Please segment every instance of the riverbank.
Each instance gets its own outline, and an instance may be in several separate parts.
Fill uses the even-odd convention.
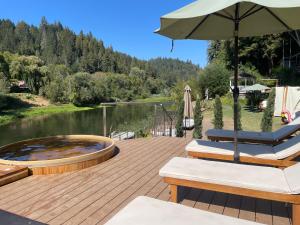
[[[89,110],[101,107],[102,106],[88,107],[77,107],[71,104],[65,104],[61,105],[57,105],[41,106],[24,108],[7,110],[3,111],[0,115],[0,126],[8,124],[15,121],[15,120],[23,118],[27,118],[44,115],[48,115],[60,113],[71,112],[82,111]]]
[[[101,105],[90,107],[77,107],[72,104],[67,104],[53,105],[49,103],[45,99],[41,99],[37,96],[29,94],[11,94],[10,96],[20,100],[21,102],[25,102],[24,107],[21,106],[13,109],[5,110],[0,113],[0,126],[8,124],[22,118],[27,118],[44,115],[48,115],[60,113],[69,112],[84,111],[102,107]],[[141,103],[155,103],[172,101],[170,97],[153,96],[145,99],[141,99],[135,100],[131,102],[121,102],[110,104],[102,104],[107,106],[120,104]]]

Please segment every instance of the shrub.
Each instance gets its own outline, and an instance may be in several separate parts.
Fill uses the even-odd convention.
[[[197,97],[194,116],[195,128],[194,126],[193,137],[196,139],[201,139],[203,137],[202,134],[202,124],[203,118],[201,110],[201,106],[200,97]]]
[[[276,96],[275,89],[273,88],[269,95],[268,100],[267,106],[264,112],[261,123],[261,130],[264,132],[268,132],[272,131],[273,119],[274,112],[275,96]]]
[[[0,72],[0,93],[5,94],[9,93],[9,89],[10,89],[9,87],[10,85],[8,81],[2,72]]]
[[[224,124],[223,123],[223,116],[222,103],[220,98],[218,94],[215,99],[214,110],[214,118],[213,122],[215,130],[216,129],[223,129]]]
[[[226,69],[225,65],[219,62],[213,62],[206,67],[200,75],[199,83],[200,89],[204,91],[207,89],[209,90],[209,97],[215,98],[216,95],[222,96],[228,93],[229,89],[230,77],[230,71]]]
[[[183,123],[184,106],[184,101],[182,100],[179,104],[177,108],[177,114],[176,131],[176,136],[178,137],[182,137],[184,136]]]

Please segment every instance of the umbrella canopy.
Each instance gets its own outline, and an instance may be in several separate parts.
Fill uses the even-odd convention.
[[[238,98],[239,94],[238,83],[238,66],[239,62],[238,53],[238,41],[239,37],[244,37],[257,36],[300,29],[300,22],[299,18],[300,12],[300,0],[249,0],[245,1],[241,0],[198,0],[178,10],[166,15],[161,18],[161,27],[155,32],[175,40],[180,39],[211,40],[221,40],[234,38],[234,87],[233,91],[234,105],[234,157],[236,161],[240,160],[237,147],[238,125],[237,121],[238,117]]]
[[[184,94],[184,118],[193,118],[194,114],[193,116],[193,109],[191,95],[191,89],[188,85],[185,87]]]
[[[299,14],[300,0],[250,0],[246,1],[238,0],[198,0],[176,11],[166,15],[161,18],[161,28],[155,32],[175,40],[178,39],[216,40],[221,40],[233,38],[235,35],[235,23],[238,19],[239,25],[238,37],[242,37],[257,36],[299,29],[300,25]]]
[[[254,84],[256,85],[249,86],[243,89],[243,90],[247,92],[260,91],[262,92],[265,91],[272,89],[268,87],[260,84]]]

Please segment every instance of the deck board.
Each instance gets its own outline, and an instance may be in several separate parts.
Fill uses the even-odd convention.
[[[140,139],[118,142],[119,154],[113,158],[99,165],[79,171],[59,175],[31,176],[16,182],[0,187],[0,209],[46,224],[73,224],[99,225],[103,224],[136,197],[142,195],[148,196],[166,201],[170,201],[169,189],[159,176],[157,171],[169,160],[175,156],[185,156],[184,147],[191,138],[179,138],[159,137],[155,138]],[[226,215],[264,223],[272,225],[291,225],[290,212],[290,206],[280,203],[213,192],[188,188],[179,188],[180,203],[187,206],[206,210]]]

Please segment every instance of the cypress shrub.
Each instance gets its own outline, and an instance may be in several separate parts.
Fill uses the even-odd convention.
[[[216,95],[214,106],[214,118],[213,122],[215,130],[216,129],[223,129],[224,124],[223,121],[223,116],[222,105],[221,100],[219,95]]]
[[[182,100],[179,104],[177,108],[177,114],[176,131],[176,137],[183,137],[184,135],[183,122],[184,106],[184,101]]]
[[[274,112],[275,96],[276,96],[275,89],[272,89],[268,98],[268,101],[267,106],[264,112],[261,123],[261,130],[264,132],[270,132],[272,131],[273,119]]]
[[[195,126],[194,124],[193,138],[197,139],[201,139],[203,137],[202,134],[202,126],[203,116],[201,110],[201,102],[199,97],[198,95],[196,102],[196,104],[194,112],[194,120]]]
[[[237,130],[242,130],[241,114],[241,106],[239,101],[238,100],[238,104],[237,117]],[[233,106],[233,120],[234,118],[234,104]]]

